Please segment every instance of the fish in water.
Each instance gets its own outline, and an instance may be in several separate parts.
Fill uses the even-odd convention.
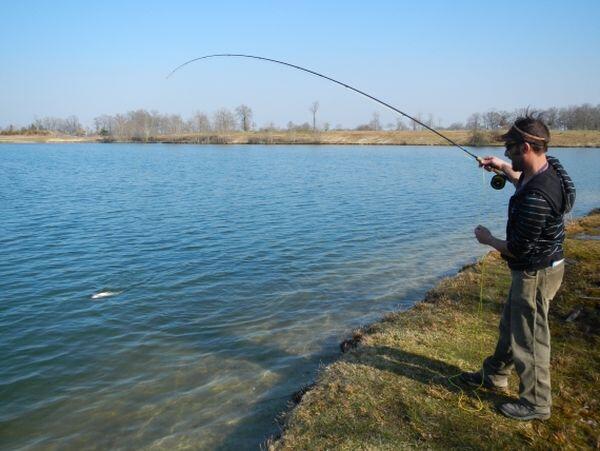
[[[121,293],[119,290],[119,292],[113,291],[101,291],[91,296],[91,299],[99,299],[103,298],[117,295]]]

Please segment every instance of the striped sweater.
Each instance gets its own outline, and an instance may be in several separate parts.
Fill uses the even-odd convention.
[[[510,198],[508,213],[508,219],[506,233],[508,250],[513,254],[514,258],[504,256],[512,270],[536,270],[551,266],[553,262],[563,258],[563,243],[565,235],[564,226],[564,214],[571,210],[575,199],[575,187],[570,177],[556,158],[548,156],[548,169],[536,175],[523,186],[520,179],[515,194]]]

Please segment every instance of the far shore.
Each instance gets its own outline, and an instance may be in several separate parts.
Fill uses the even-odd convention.
[[[116,137],[95,135],[75,136],[54,133],[42,134],[0,134],[0,143],[153,143],[186,144],[245,144],[312,145],[363,145],[426,146],[446,146],[450,145],[446,140],[426,130],[424,131],[261,131],[240,132],[209,132],[189,134],[133,137]],[[600,147],[600,130],[570,130],[566,131],[551,131],[552,139],[549,147],[558,147],[591,148]],[[442,133],[461,146],[502,146],[497,137],[501,132],[480,131],[475,134],[469,130],[443,130]]]

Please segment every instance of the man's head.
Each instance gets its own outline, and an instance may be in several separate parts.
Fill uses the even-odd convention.
[[[518,118],[508,132],[501,136],[506,148],[505,155],[511,159],[512,165],[512,169],[516,171],[523,171],[532,160],[543,157],[547,150],[550,139],[550,133],[548,128],[541,119],[526,114],[526,116]]]

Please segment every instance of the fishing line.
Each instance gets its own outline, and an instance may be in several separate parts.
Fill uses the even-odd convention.
[[[482,365],[481,372],[481,383],[476,387],[472,387],[469,389],[476,399],[475,408],[468,407],[465,403],[467,398],[465,391],[462,386],[453,380],[459,378],[461,373],[452,375],[447,378],[448,382],[459,391],[458,406],[461,410],[471,413],[478,413],[484,409],[484,404],[478,392],[482,389],[485,377],[485,371]],[[477,315],[476,330],[473,335],[477,337],[481,337],[481,329],[483,322],[483,301],[485,274],[485,264],[487,254],[484,254],[480,263],[481,268],[479,290],[479,299],[477,307]],[[481,199],[479,212],[480,224],[483,216],[483,205],[485,205],[485,199],[484,198],[486,181],[485,176],[485,171],[482,174],[482,182]],[[483,355],[483,341],[479,339],[479,353],[478,357],[480,360]]]
[[[243,58],[252,59],[270,62],[290,67],[330,81],[370,99],[422,126],[464,152],[481,164],[482,159],[459,144],[430,126],[403,111],[380,99],[348,84],[313,70],[301,66],[278,60],[254,55],[242,54],[216,54],[206,55],[189,60],[178,66],[169,73],[166,78],[168,79],[185,66],[197,61],[213,58]],[[477,392],[483,387],[483,378],[484,374],[482,372],[482,383],[472,391],[477,399],[477,408],[471,409],[464,405],[465,398],[465,394],[462,388],[452,380],[459,376],[459,374],[453,375],[448,377],[449,383],[457,388],[460,393],[458,403],[459,408],[466,411],[473,412],[480,412],[483,408],[483,402]],[[485,271],[485,255],[481,261],[481,268],[479,300],[477,311],[478,320],[477,324],[479,329],[483,320],[483,294]],[[492,168],[491,170],[496,174],[491,180],[491,184],[494,189],[501,189],[505,186],[506,176],[501,171]],[[482,174],[485,187],[485,173]]]
[[[244,54],[211,54],[192,59],[178,66],[169,73],[166,78],[168,79],[176,72],[185,66],[197,61],[205,59],[213,58],[232,57],[253,59],[275,63],[293,68],[333,82],[370,99],[411,120],[437,135],[458,148],[473,158],[479,163],[483,160],[479,157],[451,139],[430,126],[384,101],[352,86],[343,82],[310,69],[283,61],[259,56]],[[497,177],[492,185],[496,189],[501,189],[504,185],[498,187],[501,183]],[[494,170],[499,177],[501,177],[501,171]]]

